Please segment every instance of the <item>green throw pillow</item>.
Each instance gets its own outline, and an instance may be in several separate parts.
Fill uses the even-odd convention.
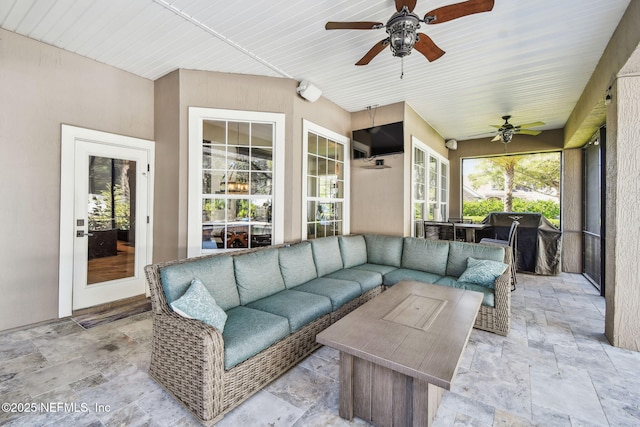
[[[186,318],[196,319],[215,327],[222,333],[227,319],[227,315],[223,309],[218,306],[215,300],[203,284],[198,278],[194,278],[185,294],[170,304],[172,309],[178,314]]]
[[[470,257],[467,260],[467,268],[458,279],[459,282],[466,282],[484,286],[490,288],[494,288],[495,280],[502,275],[508,266],[507,264],[500,262],[491,260],[477,259]]]

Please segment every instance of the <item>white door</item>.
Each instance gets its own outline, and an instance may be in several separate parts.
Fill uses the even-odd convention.
[[[149,167],[153,153],[151,142],[121,136],[65,126],[63,130],[63,183],[61,203],[61,315],[69,315],[68,310],[64,310],[62,288],[71,289],[72,310],[94,306],[146,293],[143,267],[150,262],[150,190],[152,181]],[[65,242],[71,251],[64,251]],[[71,280],[71,287],[62,281]]]

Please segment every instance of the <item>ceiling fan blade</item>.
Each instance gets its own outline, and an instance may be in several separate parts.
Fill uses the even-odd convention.
[[[383,39],[372,47],[355,65],[359,66],[363,65],[367,65],[371,60],[389,45],[388,39]]]
[[[525,129],[521,129],[517,131],[518,134],[531,135],[538,135],[543,131],[531,130]]]
[[[411,13],[412,12],[416,6],[417,0],[396,0],[395,2],[397,11],[401,11],[403,7],[404,6],[408,6],[407,7]]]
[[[501,134],[499,134],[495,136],[491,141],[492,142],[501,140],[501,136],[502,138]]]
[[[436,60],[446,53],[436,45],[430,37],[422,33],[418,33],[419,38],[417,42],[414,44],[414,48],[426,57],[428,61],[432,62]]]
[[[353,29],[360,30],[365,30],[376,29],[384,27],[384,24],[379,22],[363,21],[358,22],[327,22],[325,26],[325,30]]]
[[[437,8],[429,12],[425,15],[424,19],[427,24],[437,24],[445,22],[465,16],[477,13],[492,11],[494,4],[494,0],[469,0],[463,2]]]
[[[536,122],[520,125],[516,127],[520,128],[522,128],[521,129],[534,127],[541,126],[545,125],[545,123],[540,121]]]
[[[502,125],[491,125],[489,126],[494,127],[499,129],[504,125],[500,124]]]

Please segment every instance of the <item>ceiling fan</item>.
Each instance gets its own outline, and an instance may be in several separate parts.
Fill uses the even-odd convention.
[[[445,52],[436,45],[431,38],[423,33],[417,33],[416,30],[420,28],[420,22],[428,25],[442,23],[468,15],[491,11],[494,5],[494,0],[470,0],[437,8],[426,13],[423,19],[413,12],[418,0],[395,0],[396,11],[386,23],[366,21],[354,22],[327,22],[325,26],[326,30],[347,29],[365,30],[386,28],[388,37],[375,44],[355,65],[365,65],[389,45],[393,55],[402,58],[410,54],[413,48],[422,54],[431,62],[441,57]]]
[[[527,129],[529,128],[546,125],[545,123],[540,121],[521,125],[514,125],[508,122],[511,117],[510,115],[501,116],[505,123],[500,125],[490,125],[493,127],[498,128],[497,133],[491,141],[500,141],[506,144],[510,142],[514,134],[537,135],[543,131]]]

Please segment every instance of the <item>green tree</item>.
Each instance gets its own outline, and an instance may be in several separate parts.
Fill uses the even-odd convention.
[[[490,184],[495,187],[504,187],[503,210],[507,212],[513,211],[513,188],[519,188],[551,195],[558,195],[560,186],[560,157],[558,153],[542,153],[531,155],[518,155],[495,157],[483,159],[474,173],[469,175],[470,184],[474,190],[485,184]]]

